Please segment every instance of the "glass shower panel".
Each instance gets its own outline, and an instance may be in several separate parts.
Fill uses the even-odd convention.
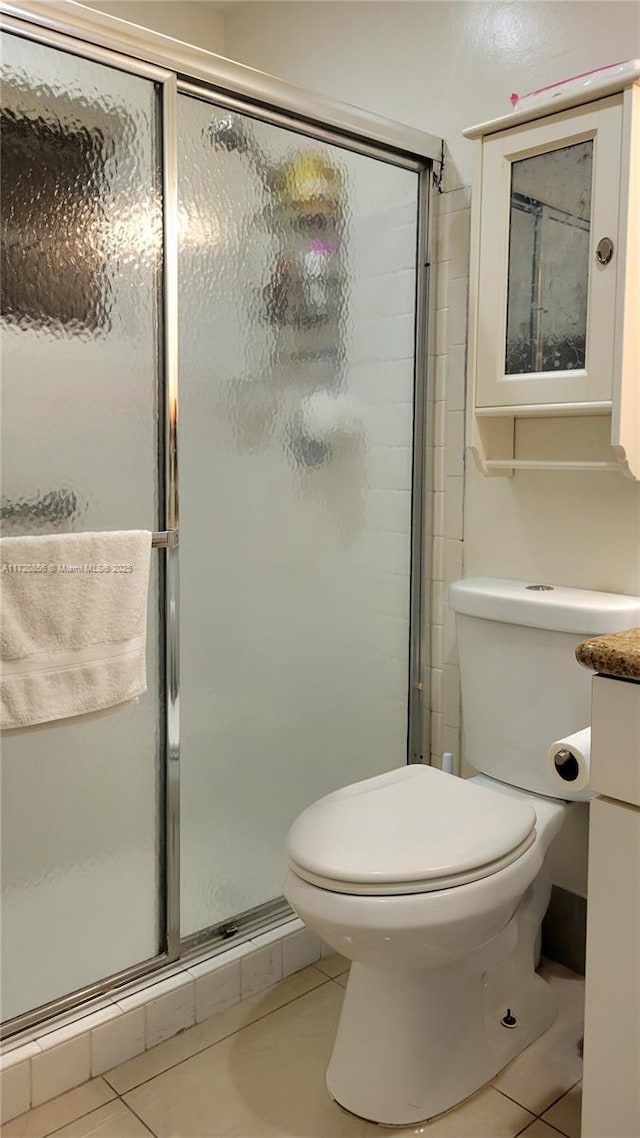
[[[406,762],[407,743],[410,544],[418,174],[214,106],[186,95],[179,97],[180,335],[182,838],[182,935],[216,924],[282,895],[284,834],[298,812],[323,793]]]
[[[162,229],[156,86],[148,80],[8,34],[3,39],[2,174],[3,239],[2,272],[2,514],[4,535],[157,527],[158,503],[157,392]],[[5,733],[2,742],[2,1012],[8,1019],[159,953],[158,887],[160,602],[157,555],[153,554],[148,623],[148,692],[137,704],[94,716]]]

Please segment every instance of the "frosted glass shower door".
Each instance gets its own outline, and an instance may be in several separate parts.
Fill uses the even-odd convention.
[[[156,85],[150,80],[7,33],[3,38],[2,177],[3,241],[2,272],[2,528],[5,535],[141,528],[158,529],[158,354],[162,231]],[[2,734],[2,1015],[10,1019],[159,954],[159,766],[161,750],[159,554],[153,553],[148,622],[148,693],[136,703],[90,718],[72,719]]]
[[[182,935],[190,935],[276,898],[282,893],[284,836],[300,809],[331,789],[405,763],[407,756],[412,460],[418,183],[417,173],[180,95],[178,118],[181,533],[181,671]]]

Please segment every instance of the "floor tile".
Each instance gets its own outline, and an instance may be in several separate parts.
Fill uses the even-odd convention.
[[[519,1138],[558,1138],[558,1132],[540,1119],[537,1119],[522,1132]]]
[[[343,973],[349,969],[351,962],[346,958],[336,953],[317,960],[317,962],[313,965],[327,976],[333,978]]]
[[[114,1101],[69,1124],[56,1132],[55,1138],[149,1138],[150,1132],[146,1126],[131,1112],[121,1100]]]
[[[2,1133],[3,1138],[43,1138],[52,1132],[106,1104],[116,1096],[113,1090],[102,1078],[96,1078],[53,1099],[48,1102],[34,1108],[4,1125]]]
[[[342,973],[334,978],[334,982],[340,985],[341,987],[346,988],[349,977],[349,971],[347,971]]]
[[[379,1126],[373,1123],[366,1124],[363,1138],[382,1138],[387,1135],[391,1138],[413,1135],[424,1135],[430,1138],[513,1138],[520,1133],[529,1121],[533,1121],[533,1115],[491,1087],[486,1087],[460,1106],[429,1122],[413,1127],[403,1128]]]
[[[543,1119],[569,1138],[580,1138],[581,1130],[582,1084],[577,1084],[544,1114]]]
[[[123,1093],[141,1084],[230,1035],[318,986],[326,984],[326,978],[313,967],[309,967],[279,983],[271,989],[253,996],[222,1013],[193,1027],[106,1073],[105,1078],[118,1093]]]
[[[584,999],[584,978],[552,962],[544,962],[539,972],[550,982],[558,1003],[558,1016],[552,1027],[522,1053],[494,1080],[493,1085],[520,1104],[535,1114],[541,1114],[557,1099],[582,1078],[581,1040],[583,1035]]]
[[[342,1110],[330,1098],[325,1089],[325,1071],[333,1043],[343,995],[336,984],[325,984],[126,1095],[126,1101],[160,1138],[219,1138],[363,1138],[366,1123]],[[519,1109],[506,1100],[508,1110]]]

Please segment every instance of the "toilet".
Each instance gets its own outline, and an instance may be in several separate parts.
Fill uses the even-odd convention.
[[[474,1093],[550,1025],[557,1014],[551,989],[536,972],[540,951],[540,929],[551,891],[544,863],[546,853],[579,795],[546,762],[549,744],[590,724],[590,674],[575,661],[575,646],[590,635],[622,630],[640,622],[640,598],[490,578],[471,578],[452,585],[449,600],[456,617],[466,757],[479,774],[465,780],[426,765],[409,765],[345,787],[313,803],[295,821],[287,838],[286,898],[305,924],[352,964],[337,1034],[326,1077],[328,1091],[341,1106],[364,1119],[388,1125],[406,1125],[429,1120]]]

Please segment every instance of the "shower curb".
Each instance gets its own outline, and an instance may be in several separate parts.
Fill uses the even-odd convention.
[[[223,953],[204,955],[176,968],[168,977],[131,985],[110,1001],[102,1000],[98,1010],[82,1013],[34,1031],[16,1041],[6,1040],[0,1054],[0,1099],[2,1106],[2,1123],[77,1087],[189,1028],[225,1011],[312,964],[332,951],[296,917]]]

